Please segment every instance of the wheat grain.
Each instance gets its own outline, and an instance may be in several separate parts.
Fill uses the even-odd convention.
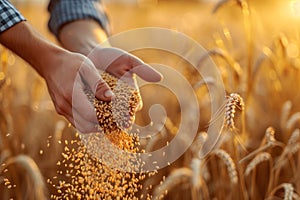
[[[259,153],[247,166],[245,171],[245,175],[248,176],[251,172],[252,171],[256,168],[256,166],[265,161],[267,161],[271,159],[271,155],[269,153],[265,152],[261,153]]]
[[[81,134],[78,139],[70,141],[65,140],[64,145],[63,160],[57,163],[64,169],[58,171],[58,174],[63,174],[72,179],[68,182],[59,182],[54,184],[58,189],[58,195],[53,195],[53,199],[67,198],[88,199],[138,199],[136,195],[142,187],[141,181],[146,177],[144,173],[137,173],[142,167],[145,162],[139,159],[138,154],[140,151],[138,134],[130,133],[125,132],[130,129],[134,120],[134,115],[141,102],[140,96],[138,90],[112,76],[107,73],[103,72],[102,77],[108,84],[114,93],[115,96],[111,102],[107,102],[96,99],[90,90],[86,87],[85,91],[90,101],[94,105],[99,123],[98,128],[99,132],[90,134]]]
[[[102,77],[107,83],[114,93],[115,97],[111,101],[107,102],[107,101],[98,100],[89,88],[86,88],[85,91],[89,99],[93,104],[96,110],[96,114],[99,122],[98,130],[105,133],[109,133],[118,130],[118,129],[127,130],[132,126],[135,117],[135,113],[141,104],[141,98],[138,90],[131,86],[127,83],[103,71],[101,74]]]
[[[214,151],[214,155],[215,153],[225,164],[227,168],[228,174],[232,183],[235,184],[238,182],[238,178],[235,164],[233,160],[229,154],[225,151],[221,149],[218,149]]]

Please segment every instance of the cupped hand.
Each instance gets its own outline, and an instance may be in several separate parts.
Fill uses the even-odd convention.
[[[110,101],[113,96],[113,94],[106,82],[102,79],[94,65],[87,57],[80,54],[67,52],[59,56],[61,57],[60,62],[55,66],[49,66],[44,76],[51,97],[54,103],[56,111],[67,118],[69,122],[81,132],[86,133],[96,131],[95,125],[98,123],[94,108],[83,91],[87,84],[93,91],[98,99],[105,101]]]
[[[87,57],[93,62],[97,69],[105,71],[126,82],[130,85],[138,90],[138,87],[134,75],[135,74],[144,80],[150,82],[157,82],[161,80],[162,76],[160,73],[137,57],[125,51],[118,48],[110,47],[105,48],[98,45]],[[141,109],[143,104],[141,100],[137,111]]]
[[[109,101],[115,96],[107,84],[101,77],[98,70],[105,71],[130,84],[134,87],[138,89],[133,75],[136,74],[147,82],[159,82],[162,78],[161,74],[138,58],[120,49],[114,48],[103,48],[97,47],[87,57],[81,54],[68,52],[61,55],[61,62],[54,66],[49,67],[43,77],[45,78],[50,95],[54,103],[57,112],[67,118],[69,122],[81,132],[86,133],[97,131],[96,126],[98,123],[94,107],[89,101],[84,91],[87,84],[98,100]],[[139,109],[141,109],[142,103],[141,101]]]

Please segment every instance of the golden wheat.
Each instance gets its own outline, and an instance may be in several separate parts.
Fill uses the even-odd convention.
[[[221,149],[218,149],[214,151],[214,154],[218,156],[225,164],[226,165],[229,177],[230,177],[231,183],[236,184],[237,184],[238,180],[238,178],[235,164],[233,160],[229,154],[225,151]]]
[[[167,193],[172,190],[173,187],[180,183],[185,182],[191,180],[191,179],[193,175],[192,171],[188,168],[182,168],[172,171],[171,173],[160,186],[156,187],[153,194],[153,199],[162,199],[166,193]]]
[[[245,171],[245,175],[248,176],[251,172],[253,170],[257,167],[256,166],[265,161],[267,161],[271,159],[271,155],[269,153],[265,152],[261,153],[259,153],[247,166]]]
[[[227,98],[227,102],[225,106],[225,126],[229,128],[231,130],[236,130],[236,128],[234,120],[235,115],[236,111],[236,109],[240,109],[238,110],[242,111],[244,110],[244,102],[242,98],[239,94],[233,93],[231,93]]]

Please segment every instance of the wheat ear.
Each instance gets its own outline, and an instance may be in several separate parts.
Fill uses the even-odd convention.
[[[244,102],[242,98],[239,94],[235,93],[231,93],[227,98],[227,102],[225,106],[225,126],[231,130],[236,130],[235,124],[234,121],[235,114],[237,109],[238,109],[241,111],[245,110],[244,109]]]
[[[218,156],[225,164],[226,165],[229,177],[230,177],[231,183],[236,184],[237,184],[238,180],[238,178],[235,164],[233,160],[229,154],[225,151],[221,149],[218,149],[214,151],[214,154]]]
[[[47,199],[45,194],[46,188],[44,180],[42,175],[37,165],[34,161],[33,159],[28,156],[24,155],[18,155],[18,156],[7,159],[5,167],[7,167],[10,165],[14,165],[14,164],[19,166],[26,170],[27,173],[26,173],[31,179],[33,186],[32,184],[32,188],[34,188],[35,199],[44,200],[46,200]],[[3,169],[0,172],[1,174],[1,172]]]
[[[163,183],[155,188],[153,198],[151,199],[162,199],[167,192],[169,191],[178,184],[182,182],[185,182],[191,179],[193,175],[192,171],[188,168],[181,168],[176,170],[175,170],[167,177]]]
[[[272,193],[271,191],[270,197],[273,197],[277,191],[278,190],[282,188],[284,189],[284,196],[283,200],[293,200],[293,197],[298,195],[294,195],[294,188],[292,184],[290,183],[283,183],[273,189]]]

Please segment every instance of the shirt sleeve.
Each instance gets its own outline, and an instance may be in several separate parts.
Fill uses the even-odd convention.
[[[69,22],[74,21],[80,19],[93,19],[98,22],[101,26],[106,32],[108,34],[110,34],[110,30],[108,18],[102,6],[100,1],[94,0],[51,0],[48,9],[50,13],[50,17],[49,21],[48,26],[51,32],[57,36],[61,26]]]
[[[25,19],[20,13],[9,1],[5,0],[0,0],[0,33],[1,33],[18,23],[25,20]]]

